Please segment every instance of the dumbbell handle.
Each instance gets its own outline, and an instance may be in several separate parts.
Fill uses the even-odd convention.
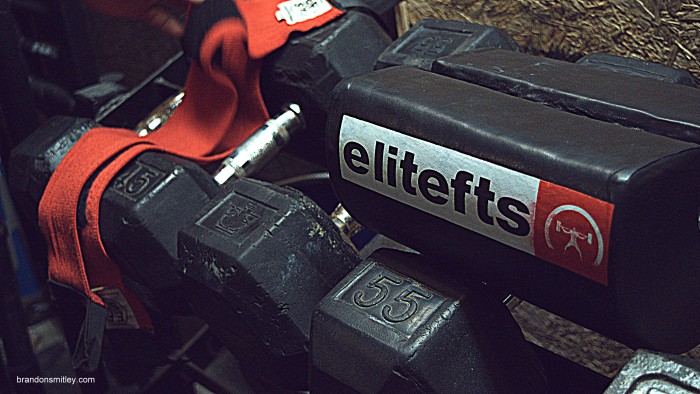
[[[341,234],[349,239],[356,234],[362,229],[362,225],[353,218],[350,215],[340,203],[331,214],[331,219],[341,232]]]
[[[294,133],[306,126],[299,105],[292,103],[284,106],[279,114],[273,117],[249,137],[226,158],[214,174],[214,180],[221,185],[232,179],[239,179],[249,175],[269,162],[289,141]],[[362,229],[361,225],[350,216],[343,206],[339,204],[330,216],[348,243],[353,246],[350,238]]]
[[[261,128],[257,130],[234,150],[231,155],[224,159],[214,175],[214,179],[220,186],[232,178],[236,179],[248,176],[269,162],[289,141],[292,135],[305,126],[300,106],[293,103],[283,105],[281,112],[267,121]],[[149,116],[138,124],[136,128],[138,135],[142,137],[154,131],[165,123],[182,101],[185,92],[180,92],[156,108]]]
[[[303,128],[305,124],[299,105],[293,103],[283,106],[282,112],[269,120],[242,143],[232,154],[222,161],[221,165],[214,174],[214,180],[221,185],[232,179],[239,179],[249,175],[269,162],[289,141],[294,133]],[[350,238],[362,229],[361,225],[350,216],[343,206],[339,204],[330,216],[350,245]]]
[[[294,133],[305,126],[304,120],[299,105],[291,103],[284,106],[282,112],[269,120],[241,144],[230,156],[223,160],[221,165],[214,175],[214,180],[221,185],[232,179],[239,179],[249,175],[266,164],[287,144]],[[339,204],[330,216],[333,222],[337,226],[346,242],[354,247],[350,238],[362,229],[361,225],[350,216],[343,206]]]
[[[140,137],[143,137],[153,132],[167,122],[174,112],[177,107],[182,103],[185,95],[185,91],[180,91],[162,103],[155,109],[143,120],[137,124],[135,130]]]
[[[269,120],[236,148],[232,154],[224,160],[214,175],[214,179],[219,185],[223,184],[232,178],[237,179],[249,175],[269,162],[287,143],[293,134],[304,127],[305,123],[302,115],[300,106],[296,104],[289,104],[284,106],[282,112]]]

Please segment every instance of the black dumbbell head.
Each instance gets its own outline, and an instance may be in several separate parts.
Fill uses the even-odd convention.
[[[374,253],[357,267],[322,300],[314,312],[312,324],[310,387],[314,393],[390,393],[452,393],[467,392],[490,393],[539,393],[547,391],[540,365],[502,300],[477,281],[465,284],[430,271],[435,262],[415,254],[385,249]]]
[[[393,67],[348,80],[336,88],[329,122],[327,143],[330,173],[335,193],[351,215],[363,225],[430,256],[440,256],[440,263],[452,262],[487,280],[497,280],[516,295],[631,346],[644,346],[671,352],[690,350],[700,341],[700,316],[697,312],[700,245],[697,241],[700,186],[695,182],[700,170],[700,150],[697,145],[575,115],[413,67]],[[650,83],[695,92],[693,88],[646,80]],[[677,103],[692,108],[699,101]],[[505,57],[518,54],[498,50]]]
[[[52,118],[41,126],[12,151],[9,164],[9,179],[14,197],[21,210],[33,223],[37,223],[37,213],[40,200],[52,174],[66,154],[84,134],[99,125],[92,119],[60,116]]]
[[[148,299],[147,303],[164,311],[180,311],[185,303],[181,301],[178,289],[179,277],[175,269],[177,230],[192,219],[199,209],[219,191],[211,176],[195,164],[174,156],[157,152],[144,152],[128,163],[109,184],[102,198],[100,208],[100,231],[106,250],[119,264],[125,274],[144,286],[141,296]],[[13,193],[26,215],[36,223],[38,206],[49,179],[65,155],[86,132],[99,125],[90,119],[55,116],[13,150],[10,174],[13,186]],[[87,187],[81,196],[77,214],[79,227],[85,225],[84,215]]]
[[[352,249],[343,240],[327,215],[314,203],[296,190],[279,187],[250,179],[239,179],[226,185],[226,192],[203,208],[197,221],[181,230],[178,240],[180,262],[195,312],[205,319],[240,360],[248,371],[287,389],[305,389],[307,380],[307,356],[311,314],[316,303],[356,265],[357,259]]]
[[[302,155],[323,161],[322,152],[322,144],[331,92],[342,79],[370,72],[378,55],[390,44],[391,40],[387,34],[371,16],[357,11],[350,11],[345,15],[321,27],[306,33],[293,36],[284,46],[267,57],[261,71],[261,89],[268,108],[279,108],[287,102],[294,102],[300,105],[306,124],[306,137],[290,144],[292,149],[299,151]]]
[[[177,233],[180,228],[191,221],[202,206],[221,190],[210,175],[197,165],[178,157],[158,152],[144,152],[129,162],[110,183],[103,195],[100,208],[100,230],[106,250],[122,266],[123,272],[153,291],[157,304],[164,308],[178,307],[171,296],[178,291],[179,277],[175,264],[177,257]]]
[[[434,72],[528,100],[542,103],[555,108],[596,119],[644,130],[648,132],[695,143],[700,143],[700,90],[678,83],[674,84],[652,78],[642,77],[644,73],[640,65],[632,62],[625,72],[612,72],[608,69],[577,64],[520,53],[498,50],[453,55],[437,60],[433,68]],[[607,64],[611,67],[622,68],[625,63],[615,65]]]
[[[402,36],[391,44],[379,57],[375,65],[375,69],[381,69],[393,66],[403,65],[416,67],[430,71],[435,60],[442,57],[454,54],[471,52],[481,49],[501,49],[513,51],[520,51],[519,45],[504,31],[494,27],[473,23],[426,18],[419,21]]]

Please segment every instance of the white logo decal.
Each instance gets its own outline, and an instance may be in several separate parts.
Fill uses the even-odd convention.
[[[572,205],[562,205],[553,210],[549,215],[545,223],[545,239],[547,244],[550,249],[555,250],[550,238],[550,229],[552,221],[557,214],[567,211],[572,211],[578,213],[584,217],[592,227],[596,237],[597,243],[597,255],[593,265],[597,267],[601,264],[604,251],[603,238],[600,230],[597,224],[590,214],[578,206]],[[555,231],[570,235],[569,241],[564,248],[565,251],[572,246],[578,252],[580,260],[583,260],[582,254],[577,241],[584,240],[590,245],[592,245],[592,238],[593,234],[579,232],[575,227],[569,228],[563,226],[559,220],[557,220]]]

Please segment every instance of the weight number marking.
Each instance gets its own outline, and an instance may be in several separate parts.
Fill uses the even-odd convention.
[[[367,297],[367,290],[359,290],[354,293],[352,298],[355,305],[362,308],[371,308],[383,303],[380,316],[389,323],[401,323],[413,317],[419,309],[421,305],[421,300],[428,300],[432,298],[432,294],[411,284],[411,283],[387,272],[383,272],[376,276],[364,286],[370,289],[373,289],[371,297]],[[389,296],[398,293],[391,301],[385,302]]]

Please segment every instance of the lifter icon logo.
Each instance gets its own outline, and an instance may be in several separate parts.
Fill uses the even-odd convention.
[[[608,253],[614,208],[613,204],[549,182],[541,181],[538,192],[537,205],[535,212],[534,241],[535,256],[604,285],[608,285]]]
[[[555,232],[568,236],[568,241],[562,249],[562,253],[566,253],[571,248],[577,252],[580,261],[584,261],[584,254],[581,249],[580,240],[584,247],[586,245],[593,246],[594,236],[596,243],[595,258],[593,262],[594,267],[600,266],[604,252],[604,243],[602,234],[599,227],[591,215],[582,208],[575,205],[561,205],[553,210],[547,218],[544,227],[546,244],[552,251],[556,250],[552,240],[551,227],[556,218]],[[562,221],[570,224],[566,227]]]
[[[586,240],[590,246],[592,243],[592,234],[590,233],[586,234],[578,232],[575,227],[570,229],[563,226],[559,220],[557,220],[556,231],[559,232],[570,235],[569,241],[564,249],[566,251],[569,247],[573,247],[579,255],[579,259],[582,260],[582,254],[577,242],[579,240]],[[550,244],[550,248],[554,249],[553,248]]]

